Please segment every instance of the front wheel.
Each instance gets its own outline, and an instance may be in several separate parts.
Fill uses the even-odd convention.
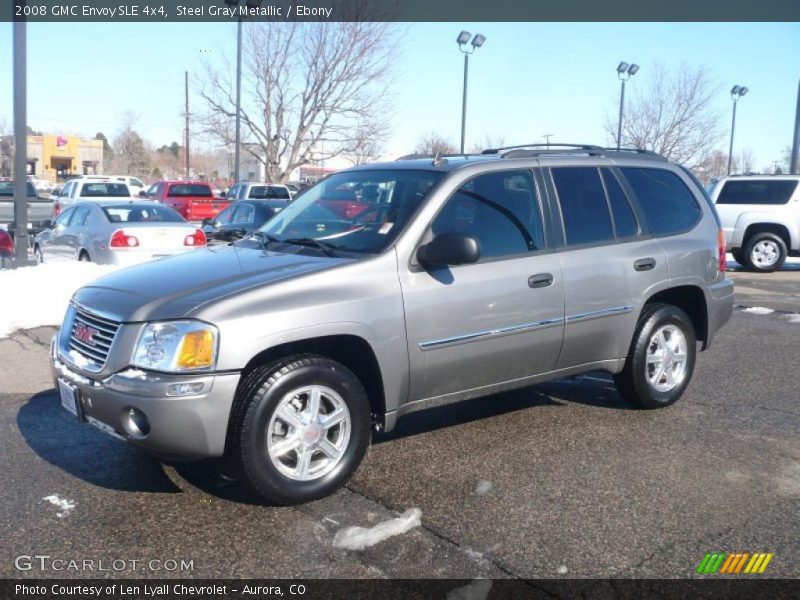
[[[742,257],[745,261],[744,264],[748,269],[759,272],[772,272],[782,267],[785,262],[787,255],[787,249],[786,244],[780,236],[770,233],[758,233],[751,236],[745,245]]]
[[[329,495],[345,483],[355,471],[363,458],[370,441],[370,406],[362,384],[354,374],[338,362],[316,355],[298,355],[269,364],[252,372],[240,386],[231,418],[230,441],[231,456],[250,485],[266,499],[277,504],[297,504]]]
[[[679,399],[688,385],[694,370],[696,354],[696,336],[691,320],[684,311],[674,306],[665,304],[646,305],[639,320],[623,370],[613,377],[618,389],[624,399],[640,408],[651,409],[669,406]]]

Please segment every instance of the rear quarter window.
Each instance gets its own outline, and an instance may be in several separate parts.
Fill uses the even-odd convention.
[[[671,235],[690,230],[702,217],[702,210],[691,191],[679,176],[671,171],[662,169],[622,167],[620,170],[635,193],[651,231],[656,236]]]
[[[782,205],[788,203],[797,187],[797,181],[787,180],[729,180],[724,183],[716,201],[717,204],[745,204],[768,205]]]

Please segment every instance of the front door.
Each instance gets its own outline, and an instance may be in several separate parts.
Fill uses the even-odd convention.
[[[531,172],[525,170],[487,173],[470,180],[449,199],[431,225],[429,237],[454,232],[473,236],[480,243],[482,256],[478,263],[427,270],[420,267],[399,265],[406,317],[411,377],[410,402],[461,393],[466,396],[487,386],[517,380],[552,370],[556,363],[563,339],[563,284],[558,256],[546,245],[541,208]]]

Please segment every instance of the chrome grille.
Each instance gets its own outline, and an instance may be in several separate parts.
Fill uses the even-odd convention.
[[[120,324],[76,308],[72,323],[69,341],[69,348],[94,363],[90,370],[100,370],[105,364],[112,344],[119,328]],[[90,329],[92,334],[90,340],[82,339],[75,333],[80,329]]]

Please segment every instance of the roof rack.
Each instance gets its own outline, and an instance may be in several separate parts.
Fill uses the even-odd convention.
[[[552,143],[548,144],[535,143],[503,147],[484,150],[481,154],[492,155],[498,155],[502,158],[519,158],[549,155],[571,155],[580,154],[588,156],[596,156],[612,158],[616,155],[633,155],[666,161],[667,159],[661,155],[652,151],[639,148],[608,148],[595,145],[585,144]]]
[[[398,158],[395,160],[397,161],[423,159],[435,159],[438,157],[439,159],[456,158],[466,158],[470,156],[476,156],[476,153],[449,153],[445,154],[439,153],[434,154],[430,153],[412,153]]]

